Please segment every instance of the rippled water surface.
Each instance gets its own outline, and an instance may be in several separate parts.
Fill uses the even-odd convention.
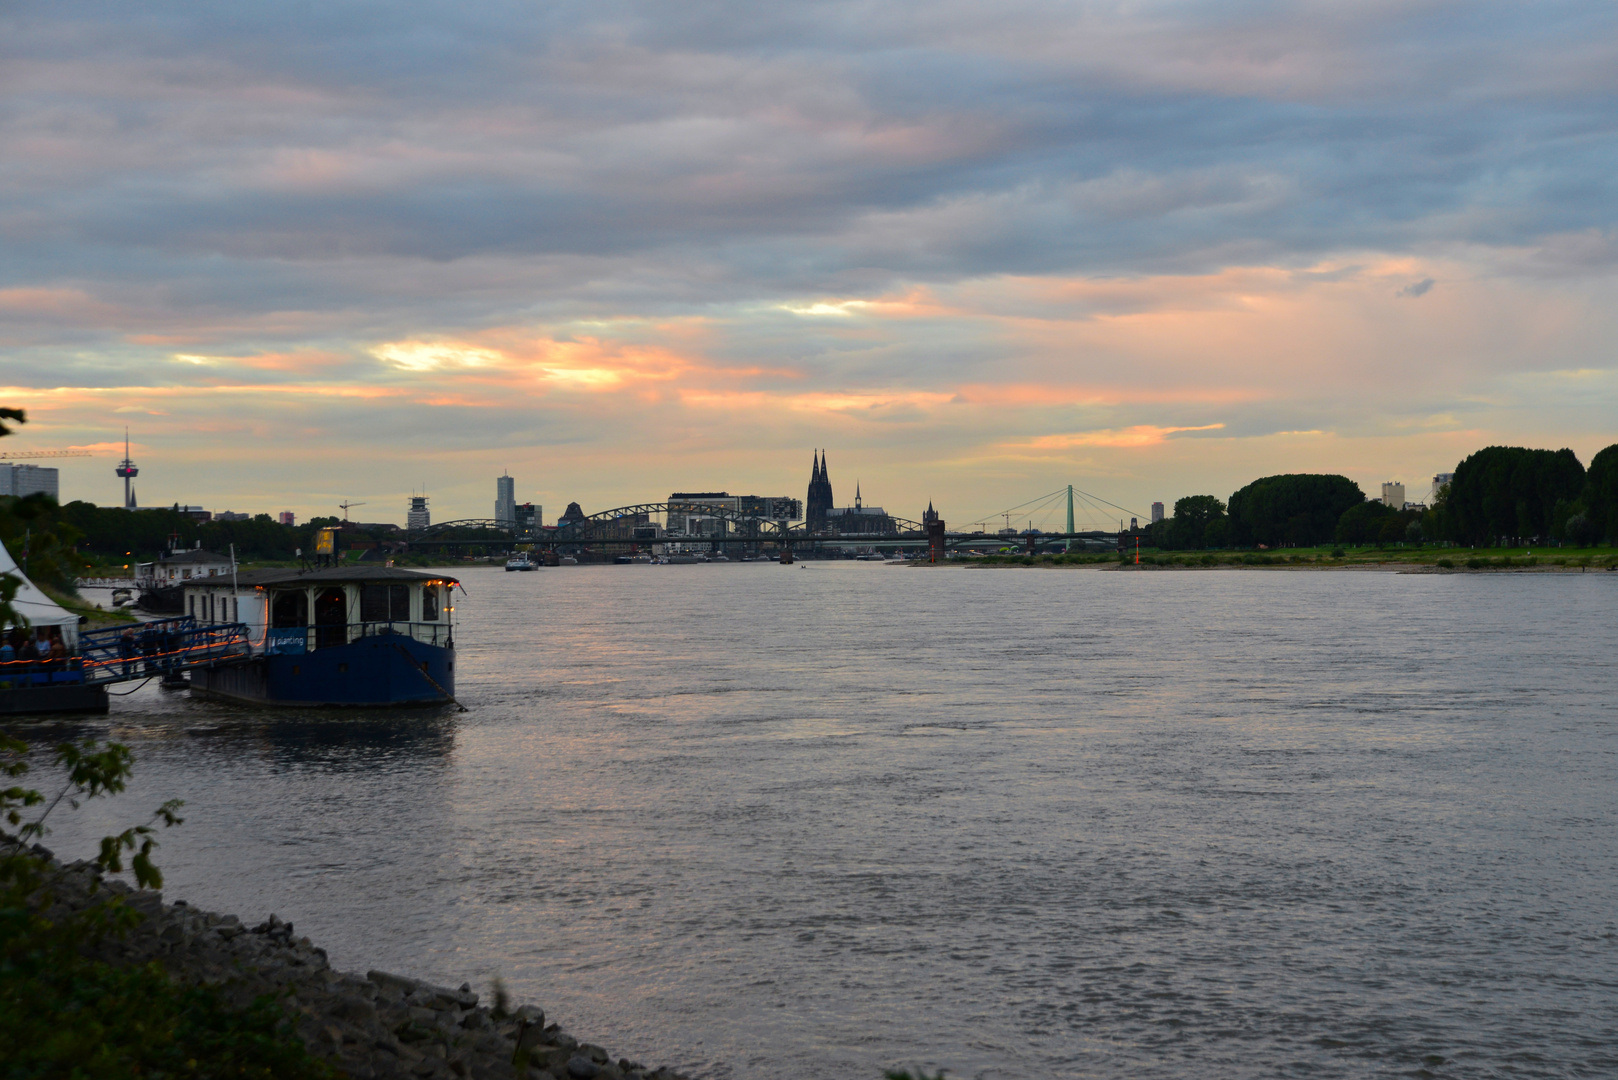
[[[34,738],[107,729],[136,749],[139,779],[127,800],[64,819],[50,842],[64,853],[167,796],[187,799],[186,824],[163,838],[170,896],[256,920],[276,912],[330,950],[334,964],[485,985],[496,975],[582,1038],[707,1077],[870,1078],[901,1064],[948,1068],[954,1077],[1467,1076],[1618,1076],[1618,574],[1404,576],[1378,573],[971,570],[821,563],[555,568],[531,574],[470,570],[459,606],[459,692],[470,711],[368,718],[222,707],[149,687],[116,702],[106,722],[33,728]]]

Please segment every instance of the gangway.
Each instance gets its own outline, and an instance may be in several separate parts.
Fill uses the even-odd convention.
[[[199,624],[194,616],[182,616],[81,633],[79,641],[84,684],[99,685],[177,674],[226,659],[252,655],[248,626],[241,623]]]

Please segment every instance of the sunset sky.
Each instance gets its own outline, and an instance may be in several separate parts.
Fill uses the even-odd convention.
[[[7,450],[91,448],[96,458],[62,460],[63,498],[119,503],[114,464],[129,426],[143,502],[262,512],[332,513],[344,497],[368,503],[356,518],[402,522],[407,494],[425,488],[436,519],[489,516],[501,470],[553,520],[570,499],[591,512],[692,488],[803,496],[813,447],[828,447],[835,491],[917,518],[929,499],[962,524],[1068,483],[1134,510],[1292,470],[1344,472],[1368,491],[1401,478],[1414,499],[1470,450],[1496,443],[1573,448],[1583,461],[1618,437],[1618,11],[1611,3],[1213,3],[951,2],[699,3],[40,3],[0,6],[0,399],[31,414]]]

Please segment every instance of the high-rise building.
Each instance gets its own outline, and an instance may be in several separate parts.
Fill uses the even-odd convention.
[[[407,523],[406,527],[408,531],[417,531],[424,530],[430,526],[430,513],[428,509],[428,497],[424,495],[412,495],[410,499],[410,505],[407,514]]]
[[[291,526],[295,525],[295,516],[294,512],[288,511],[284,511],[279,514],[278,520],[280,524],[286,526]]]
[[[1382,487],[1382,493],[1381,500],[1385,506],[1398,510],[1402,510],[1405,503],[1405,488],[1402,482],[1383,482]]]
[[[497,490],[494,512],[494,518],[501,525],[514,528],[517,523],[516,506],[514,488],[514,478],[507,474],[496,478]]]
[[[539,534],[539,530],[542,523],[542,507],[532,503],[525,503],[515,505],[515,529],[519,539],[535,539]]]
[[[22,497],[35,494],[44,494],[59,502],[59,472],[57,468],[0,462],[0,495]]]
[[[1162,521],[1165,515],[1164,510],[1164,503],[1160,501],[1154,501],[1151,505],[1151,520],[1154,524]]]
[[[828,511],[833,508],[833,494],[824,454],[816,450],[812,474],[805,502],[805,523],[811,532],[825,529]]]

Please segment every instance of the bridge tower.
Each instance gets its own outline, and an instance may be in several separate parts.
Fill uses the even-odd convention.
[[[1067,487],[1067,509],[1066,530],[1069,535],[1069,539],[1066,543],[1066,550],[1071,551],[1074,543],[1071,537],[1075,530],[1074,511],[1074,489],[1070,483]]]

